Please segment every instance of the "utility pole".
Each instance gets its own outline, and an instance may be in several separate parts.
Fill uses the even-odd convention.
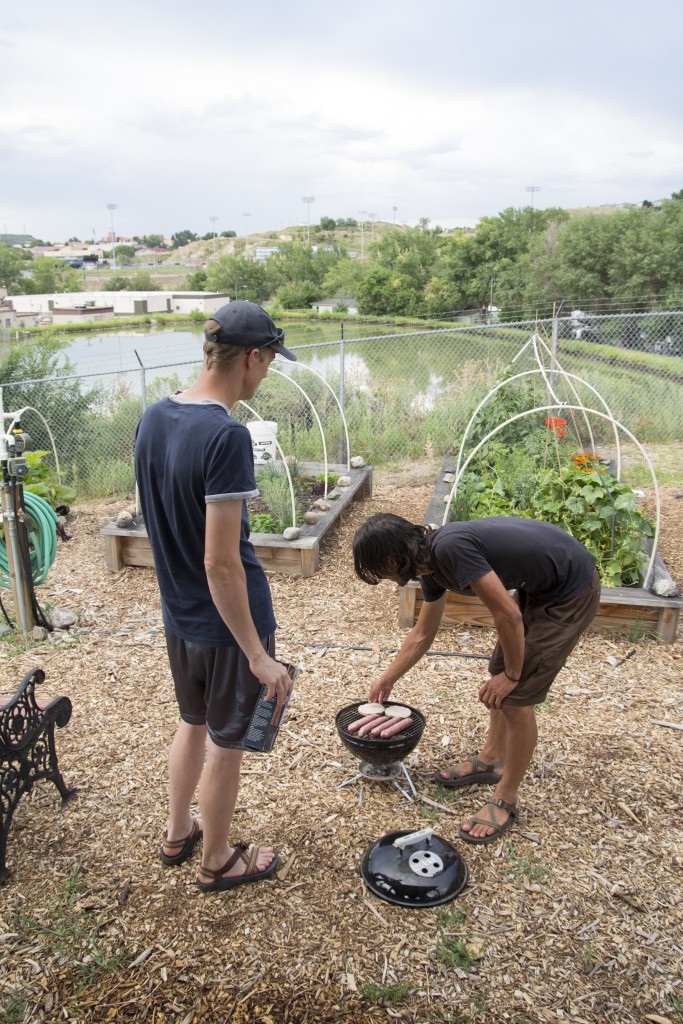
[[[115,246],[116,238],[114,228],[114,218],[113,216],[114,212],[117,208],[117,204],[111,203],[106,204],[106,208],[110,211],[111,225],[112,251],[113,265],[114,272],[116,269],[116,244]]]
[[[303,196],[302,201],[307,205],[307,243],[310,247],[310,205],[315,202],[315,196]]]
[[[215,216],[210,216],[209,219],[213,225],[213,254],[214,260],[216,257],[216,234],[215,225],[218,218]]]

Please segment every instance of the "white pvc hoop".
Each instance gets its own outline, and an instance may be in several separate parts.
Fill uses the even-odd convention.
[[[545,370],[541,368],[522,372],[512,376],[494,387],[481,401],[473,413],[465,429],[459,450],[455,472],[459,472],[466,439],[474,420],[482,408],[500,389],[504,388],[507,384],[524,377],[536,374],[543,374]],[[574,379],[585,385],[603,404],[607,414],[606,418],[614,425],[616,421],[613,418],[610,408],[599,392],[588,383],[578,376],[563,370],[558,367],[558,372],[565,377]],[[618,454],[617,478],[620,478],[621,465],[618,433],[615,426],[615,435]],[[558,400],[557,404],[551,407],[554,409],[573,408]],[[586,407],[582,404],[578,407],[586,414]],[[506,424],[513,421],[507,419]],[[577,394],[577,402],[580,400]]]
[[[291,499],[292,517],[292,526],[296,528],[296,510],[294,490],[290,472],[286,460],[284,453],[275,435],[269,430],[268,430],[281,456],[283,464],[288,481]],[[244,400],[239,400],[239,404],[243,405],[249,412],[259,420],[263,422],[269,422],[264,420],[262,416],[251,407]]]
[[[350,443],[346,418],[341,404],[332,387],[322,374],[315,370],[307,364],[298,362],[293,364],[290,362],[287,366],[291,369],[300,369],[305,370],[315,375],[329,390],[338,408],[342,421],[345,437],[347,458],[346,460],[347,470],[350,470]],[[285,373],[281,375],[287,376]]]
[[[299,384],[277,369],[271,367],[272,372],[287,380],[300,391],[309,405],[318,426],[320,432],[323,450],[324,472],[324,497],[327,498],[328,488],[328,461],[326,441],[324,432],[320,418],[313,402],[304,389]]]

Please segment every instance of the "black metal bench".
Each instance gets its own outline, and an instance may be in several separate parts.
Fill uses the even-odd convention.
[[[52,780],[58,789],[64,805],[76,794],[76,789],[67,787],[58,768],[54,730],[67,724],[72,714],[71,700],[64,696],[53,699],[43,707],[36,700],[35,687],[44,681],[45,673],[40,669],[34,669],[25,676],[11,700],[0,705],[0,805],[2,813],[0,831],[0,884],[11,874],[6,865],[6,846],[13,814],[23,794],[30,792],[36,782],[42,779]]]

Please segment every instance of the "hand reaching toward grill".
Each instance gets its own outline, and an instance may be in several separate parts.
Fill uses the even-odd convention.
[[[369,701],[372,703],[384,703],[389,697],[394,685],[383,681],[381,676],[372,682],[369,693]]]

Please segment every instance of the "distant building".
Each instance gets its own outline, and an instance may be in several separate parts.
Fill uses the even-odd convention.
[[[330,313],[334,311],[337,306],[344,306],[349,315],[358,315],[357,299],[349,298],[338,298],[327,298],[319,300],[310,304],[312,309],[319,315],[326,312]]]
[[[142,315],[157,313],[175,313],[188,314],[196,310],[208,317],[229,300],[227,293],[214,293],[187,291],[166,292],[158,291],[86,291],[77,293],[62,293],[8,296],[5,302],[15,311],[15,323],[11,326],[22,327],[38,323],[41,318],[52,317],[55,322],[63,322],[67,319],[102,319],[105,309],[107,317]]]

